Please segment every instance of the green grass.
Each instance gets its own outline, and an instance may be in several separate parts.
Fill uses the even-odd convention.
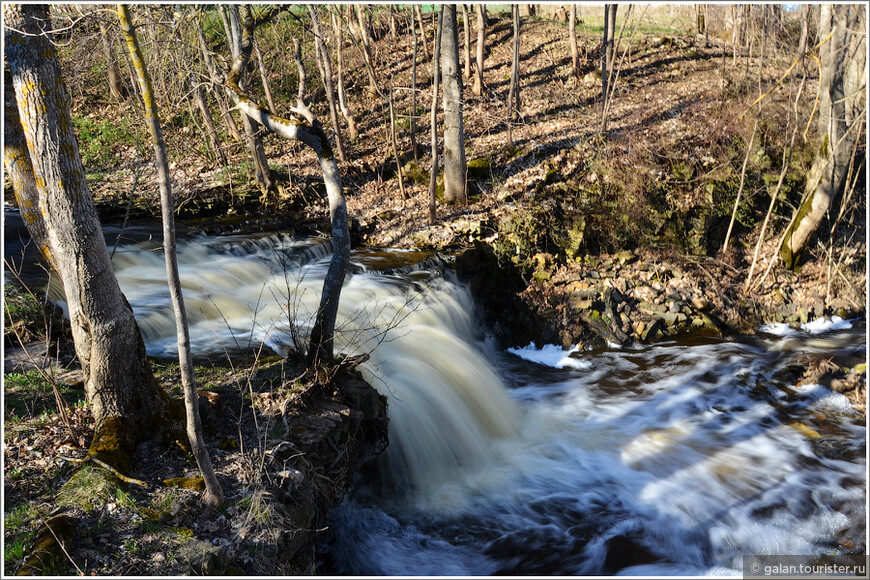
[[[73,122],[79,143],[79,148],[83,164],[87,167],[109,168],[119,164],[119,149],[123,146],[132,146],[144,141],[142,134],[142,128],[133,124],[129,118],[125,117],[118,119],[103,119],[87,117],[74,117]]]
[[[4,376],[4,419],[14,422],[28,416],[41,418],[47,420],[49,415],[57,411],[57,406],[51,385],[40,371],[34,369],[23,373],[9,373]],[[77,404],[84,400],[84,393],[82,389],[59,382],[57,386],[65,401],[70,404]]]

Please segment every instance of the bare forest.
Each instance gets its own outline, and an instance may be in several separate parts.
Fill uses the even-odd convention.
[[[348,351],[342,305],[360,253],[400,250],[425,264],[438,262],[470,290],[482,328],[500,348],[546,344],[591,351],[699,336],[721,338],[755,334],[760,326],[864,318],[866,311],[866,6],[842,4],[254,4],[90,4],[4,5],[4,574],[172,575],[187,574],[271,575],[329,573],[344,570],[321,550],[329,541],[330,513],[388,445],[389,400],[362,370],[408,314],[394,314],[368,350]],[[329,242],[309,321],[292,326],[288,342],[202,356],[194,326],[206,315],[178,269],[190,240],[245,235],[256,243],[267,233]],[[153,355],[148,325],[113,275],[119,243],[142,226],[168,277],[170,357]],[[841,392],[862,415],[866,404],[866,366],[808,357],[788,371]],[[294,299],[261,292],[260,303]],[[224,311],[216,318],[227,328],[233,316]],[[405,273],[390,261],[387,275]],[[519,573],[554,573],[534,566]]]

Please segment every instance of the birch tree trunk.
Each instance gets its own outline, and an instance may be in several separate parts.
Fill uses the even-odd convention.
[[[194,28],[196,31],[201,53],[209,74],[209,77],[214,84],[211,92],[215,98],[222,118],[226,126],[229,133],[235,141],[242,141],[242,136],[233,117],[228,108],[223,95],[214,88],[221,80],[216,67],[211,56],[202,27],[200,15],[198,10],[194,23]]]
[[[463,205],[467,203],[466,184],[467,165],[465,152],[463,111],[462,82],[459,66],[458,40],[455,5],[448,5],[444,7],[443,28],[441,32],[441,72],[444,84],[443,91],[444,121],[444,197],[446,201]]]
[[[163,230],[163,244],[169,291],[175,317],[180,371],[185,402],[187,434],[191,449],[203,476],[205,487],[204,502],[216,508],[223,500],[223,492],[214,472],[203,436],[199,408],[196,381],[190,349],[189,327],[183,297],[177,261],[174,216],[174,203],[169,172],[169,165],[151,80],[126,6],[121,4],[118,8],[118,16],[132,62],[137,74],[145,105],[146,122],[152,139],[160,192]]]
[[[129,304],[118,286],[90,191],[87,185],[70,115],[70,100],[62,80],[56,50],[41,29],[49,23],[46,5],[6,5],[4,9],[6,58],[12,74],[22,128],[27,142],[39,195],[38,208],[45,222],[49,251],[64,288],[75,347],[85,381],[85,390],[95,421],[91,453],[122,471],[129,469],[131,451],[137,442],[165,434],[175,428],[170,418],[168,398],[156,383],[147,360],[143,341]]]
[[[605,7],[605,18],[602,42],[601,77],[602,75],[602,109],[601,132],[604,132],[606,125],[606,119],[607,101],[609,93],[609,83],[613,67],[615,36],[615,25],[617,9],[617,4],[607,4]]]

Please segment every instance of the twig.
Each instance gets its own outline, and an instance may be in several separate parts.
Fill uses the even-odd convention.
[[[760,110],[756,117],[751,136],[746,152],[741,172],[740,183],[731,218],[723,245],[723,252],[727,250],[728,244],[736,217],[742,193],[744,187],[746,170],[751,153],[755,135],[760,117]]]

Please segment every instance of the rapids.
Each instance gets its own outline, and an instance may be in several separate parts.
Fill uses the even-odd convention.
[[[527,348],[496,351],[476,324],[469,292],[433,261],[414,267],[420,253],[355,252],[341,298],[337,339],[341,352],[372,354],[361,371],[389,400],[391,442],[377,480],[365,482],[332,514],[331,539],[320,553],[323,574],[383,575],[600,575],[740,575],[743,555],[847,553],[866,550],[866,426],[844,397],[818,385],[798,385],[789,365],[804,356],[833,358],[849,367],[866,360],[865,322],[852,320],[815,335],[800,330],[737,340],[701,338],[593,352]],[[179,260],[195,355],[212,356],[265,346],[280,354],[304,342],[317,302],[330,251],[325,240],[275,236],[195,238],[180,243]],[[161,251],[148,242],[121,246],[113,258],[119,281],[135,312],[151,355],[175,355],[175,336]]]

